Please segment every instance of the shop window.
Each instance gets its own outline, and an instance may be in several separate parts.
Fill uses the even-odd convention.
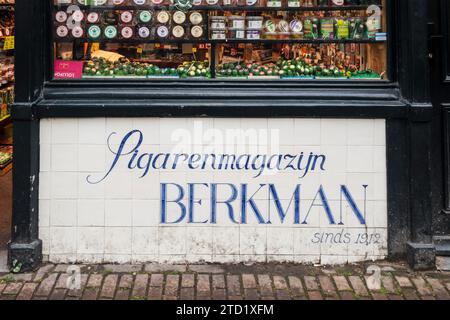
[[[282,80],[290,79],[309,80],[328,79],[343,80],[387,80],[387,26],[386,7],[390,2],[386,0],[54,0],[53,21],[54,79],[173,79]]]

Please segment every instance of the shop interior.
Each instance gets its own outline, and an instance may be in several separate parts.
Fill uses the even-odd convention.
[[[92,79],[129,78],[204,78],[237,80],[282,79],[388,80],[387,63],[387,37],[386,0],[198,0],[189,1],[173,0],[143,0],[97,1],[88,5],[80,5],[78,0],[71,2],[55,0],[53,20],[54,28],[54,54],[55,64],[62,61],[83,61],[82,78]],[[67,73],[55,71],[55,78],[64,79]]]
[[[12,133],[13,127],[11,117],[11,106],[14,99],[14,1],[8,0],[2,0],[0,3],[0,105],[0,188],[0,270],[5,262],[6,246],[10,239],[11,232],[12,204],[12,169],[13,165],[12,160],[13,155],[12,142]]]

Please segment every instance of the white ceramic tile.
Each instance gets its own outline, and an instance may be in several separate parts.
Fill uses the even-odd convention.
[[[133,130],[138,130],[142,132],[143,136],[143,144],[148,145],[155,144],[159,144],[160,140],[160,118],[134,118],[132,124]]]
[[[386,150],[385,146],[375,146],[373,150],[374,171],[375,172],[381,173],[385,173],[387,170],[387,159]]]
[[[105,200],[105,225],[113,227],[114,226],[119,227],[132,226],[132,213],[133,205],[132,201],[128,200]]]
[[[269,119],[268,122],[268,128],[270,132],[271,130],[271,134],[274,134],[274,130],[279,132],[279,140],[280,138],[279,144],[280,146],[287,145],[294,145],[295,143],[294,124],[294,119]]]
[[[91,174],[83,173],[79,173],[77,177],[78,181],[78,194],[80,199],[105,199],[105,183],[99,182],[97,181],[101,180],[104,175],[95,173]],[[96,183],[89,183],[94,182]]]
[[[60,172],[76,172],[78,168],[78,145],[74,144],[70,145],[71,144],[62,144],[60,145],[56,144],[52,146],[51,153],[51,166],[53,171]]]
[[[49,227],[45,227],[41,226],[39,228],[39,238],[42,242],[42,252],[44,255],[48,255],[50,252],[50,236]]]
[[[40,200],[45,199],[50,199],[51,195],[51,173],[49,172],[40,172],[39,175],[39,198]]]
[[[191,132],[188,127],[188,123],[186,118],[161,118],[160,121],[160,144],[164,145],[175,145],[187,141],[191,142],[193,138]]]
[[[215,255],[235,255],[239,254],[239,239],[240,235],[239,231],[239,227],[213,227],[213,251]]]
[[[378,120],[374,120],[374,145],[381,146],[386,146],[386,121],[383,119],[376,119]]]
[[[342,145],[342,146],[347,144],[347,137],[348,137],[346,120],[338,119],[321,119],[321,144],[324,145]]]
[[[128,174],[124,172],[113,172],[108,178],[108,182],[105,187],[105,199],[132,199],[132,177]]]
[[[294,251],[294,228],[279,228],[267,227],[267,255],[293,255]]]
[[[78,167],[81,172],[87,172],[91,173],[98,172],[100,173],[105,172],[110,168],[106,168],[105,157],[106,159],[106,151],[104,145],[80,144],[78,150]]]
[[[304,228],[298,228],[293,231],[294,233],[294,255],[320,255],[320,251],[321,245],[320,246],[321,236],[320,232],[316,229]]]
[[[94,200],[82,199],[78,200],[78,204],[77,208],[78,208],[77,216],[78,222],[77,222],[79,227],[91,227],[98,226],[96,227],[105,226],[105,205],[103,199],[98,200],[92,199]]]
[[[181,228],[177,227],[169,227],[163,226],[159,228],[159,250],[160,254],[179,255],[185,255],[187,250],[186,237],[186,228],[182,227]]]
[[[107,139],[106,132],[106,118],[86,118],[79,121],[79,125],[78,142],[81,144],[90,144],[101,145],[105,144]]]
[[[51,194],[53,199],[76,199],[78,196],[77,187],[78,183],[77,178],[77,173],[57,172],[53,172],[51,179]]]
[[[105,227],[105,254],[120,255],[131,255],[132,249],[132,227]],[[128,259],[123,262],[129,261]]]
[[[75,226],[77,222],[77,200],[51,200],[51,206],[50,210],[51,214],[50,219],[50,226],[66,226],[68,227]]]
[[[294,144],[301,146],[316,146],[320,145],[321,139],[321,125],[320,120],[316,119],[294,119]]]
[[[343,173],[347,172],[347,160],[349,156],[347,146],[322,146],[320,154],[325,156],[326,158],[324,166],[325,170],[324,175],[331,173]],[[320,168],[316,169],[319,170]]]
[[[240,228],[240,254],[254,255],[261,254],[266,254],[267,246],[267,233],[265,227],[249,227],[247,228]]]
[[[47,172],[51,170],[51,156],[52,158],[51,151],[51,145],[49,144],[41,144],[40,147],[40,166],[39,168],[40,172]]]
[[[39,228],[44,227],[49,227],[50,225],[50,205],[51,201],[49,200],[39,200]]]
[[[41,119],[40,122],[40,143],[43,144],[49,144],[51,143],[52,123],[53,119]]]
[[[372,145],[374,140],[374,121],[365,119],[347,119],[348,127],[348,145],[357,146],[355,145],[363,146]]]
[[[133,226],[140,227],[144,227],[158,226],[161,220],[160,213],[160,201],[156,200],[133,200],[132,217]]]
[[[213,241],[213,228],[211,227],[206,228],[198,227],[189,227],[186,232],[187,250],[187,255],[197,255],[210,254],[212,257]]]
[[[52,126],[51,130],[52,136],[52,144],[76,144],[78,141],[78,118],[58,118],[52,120]]]
[[[72,227],[50,227],[50,254],[75,254],[76,250],[76,228]]]
[[[152,255],[157,256],[159,248],[158,243],[158,227],[137,227],[133,229],[133,235],[132,250],[133,254],[137,254],[141,255],[143,254],[148,255]]]
[[[347,155],[347,172],[373,172],[374,167],[373,164],[374,160],[373,155],[374,151],[373,146],[348,146]]]
[[[77,253],[80,254],[99,254],[99,255],[103,254],[105,245],[105,239],[104,235],[105,231],[105,228],[99,227],[86,227],[82,228],[77,228]]]

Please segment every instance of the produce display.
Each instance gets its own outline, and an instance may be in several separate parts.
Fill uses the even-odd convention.
[[[217,74],[222,77],[247,77],[270,76],[274,76],[282,78],[292,78],[296,77],[303,78],[371,78],[380,78],[380,75],[369,69],[363,71],[354,69],[340,69],[334,66],[328,68],[318,65],[309,64],[300,58],[292,60],[280,60],[275,64],[271,63],[267,64],[262,64],[254,63],[250,64],[242,63],[228,63],[218,66],[217,70]]]
[[[115,61],[109,61],[104,58],[93,58],[93,59],[85,63],[83,72],[84,76],[109,77],[121,77],[125,76],[130,77],[150,77],[154,76],[161,77],[179,77],[183,78],[192,77],[209,77],[211,76],[208,62],[186,62],[182,64],[177,68],[161,68],[153,64],[137,62],[132,62],[125,58],[121,58]]]
[[[12,160],[13,156],[13,151],[12,146],[1,146],[0,149],[0,168],[2,168],[9,164]]]
[[[55,60],[60,67],[67,61],[83,61],[82,72],[74,72],[71,76],[106,78],[136,77],[152,79],[157,78],[228,78],[251,79],[255,78],[292,79],[298,78],[313,79],[327,78],[334,79],[385,79],[387,74],[387,20],[384,16],[388,0],[54,0],[53,23],[55,50]],[[55,78],[60,79],[66,72],[59,70]]]

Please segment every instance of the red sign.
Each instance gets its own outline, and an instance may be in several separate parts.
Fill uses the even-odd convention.
[[[54,66],[54,78],[57,79],[81,79],[82,77],[83,63],[82,61],[72,61],[56,60]]]

